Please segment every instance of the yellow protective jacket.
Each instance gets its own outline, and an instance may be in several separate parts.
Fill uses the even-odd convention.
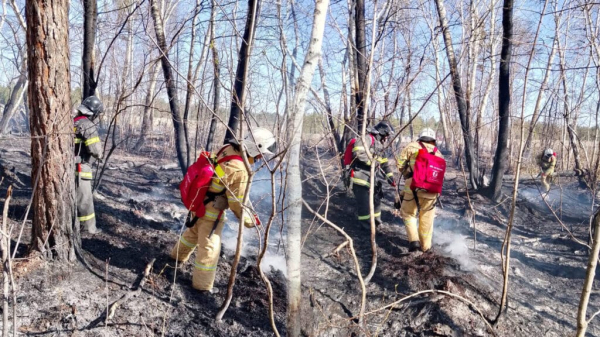
[[[355,140],[354,146],[352,149],[353,160],[351,166],[354,171],[354,177],[352,177],[352,183],[361,186],[370,187],[370,172],[372,164],[367,155],[362,139],[360,137]],[[383,150],[377,141],[372,135],[369,134],[364,136],[369,144],[369,150],[377,165],[381,167],[385,176],[388,181],[393,181],[393,173],[389,165],[388,158],[383,154]],[[378,172],[376,167],[375,173],[377,177]]]
[[[538,157],[538,164],[542,170],[543,175],[552,175],[554,171],[556,164],[556,156],[552,155],[549,161],[545,160],[544,158],[544,154],[542,154],[542,155]]]
[[[237,218],[244,218],[244,223],[249,225],[253,223],[249,212],[244,210],[242,203],[247,185],[248,181],[248,173],[243,162],[239,160],[228,160],[217,165],[215,168],[216,177],[212,179],[208,192],[215,194],[221,194],[225,189],[228,202],[228,206]],[[237,150],[231,145],[225,145],[220,151],[218,157],[214,160],[217,161],[228,156],[242,156],[242,152]],[[219,212],[211,207],[207,207],[204,219],[212,219],[216,220]]]
[[[399,171],[403,176],[405,180],[405,186],[403,190],[404,194],[412,195],[412,191],[410,188],[414,166],[418,152],[422,148],[420,144],[421,142],[416,141],[410,143],[405,147],[403,149],[397,159],[397,166]],[[418,191],[418,198],[434,199],[438,197],[438,193],[431,193],[423,191]],[[435,146],[424,142],[422,142],[429,152],[432,152]],[[435,153],[436,157],[444,158],[438,149]]]

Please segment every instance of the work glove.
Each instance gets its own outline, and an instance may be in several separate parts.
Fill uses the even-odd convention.
[[[185,224],[186,227],[189,228],[194,227],[195,224],[198,219],[199,218],[195,217],[195,213],[191,211],[189,211],[186,217]]]
[[[256,215],[251,213],[248,209],[244,209],[244,226],[247,228],[252,228],[256,226],[256,225],[260,225],[260,221],[259,221],[257,216]]]
[[[397,195],[396,195],[394,203],[394,208],[396,209],[400,209],[401,207],[401,200],[399,196]]]

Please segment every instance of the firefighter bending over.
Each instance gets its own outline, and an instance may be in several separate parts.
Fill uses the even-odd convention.
[[[380,121],[374,128],[368,129],[369,134],[364,137],[369,144],[369,149],[373,159],[372,163],[368,157],[362,141],[360,137],[351,140],[350,144],[346,151],[351,151],[352,155],[350,178],[350,182],[357,206],[359,224],[363,225],[366,228],[370,228],[370,213],[369,198],[371,166],[378,165],[375,169],[374,206],[374,214],[376,226],[381,224],[381,200],[383,196],[383,190],[382,181],[378,179],[378,173],[382,173],[389,184],[396,187],[393,174],[388,162],[388,158],[384,154],[384,145],[388,137],[394,135],[394,129],[388,121]]]
[[[245,150],[250,162],[253,163],[264,155],[273,153],[276,143],[274,135],[268,130],[264,128],[256,128],[242,141],[241,145],[234,141],[223,146],[218,152],[215,159],[218,163],[215,167],[215,172],[204,200],[205,212],[203,216],[198,218],[194,217],[194,222],[185,231],[172,249],[170,257],[180,262],[186,262],[194,250],[198,248],[194,265],[192,280],[193,288],[208,293],[215,293],[219,290],[213,287],[221,246],[221,235],[224,224],[225,216],[221,216],[228,207],[238,219],[243,217],[245,227],[251,228],[260,223],[247,209],[243,209],[242,203],[248,180],[248,173],[244,164],[240,159],[242,155],[242,149]]]
[[[405,180],[405,184],[404,188],[400,193],[401,204],[396,203],[396,207],[400,206],[400,213],[406,228],[409,245],[409,252],[414,252],[420,249],[424,252],[430,249],[432,244],[433,225],[435,216],[435,204],[439,194],[420,189],[415,191],[411,189],[411,185],[416,159],[420,149],[426,149],[429,153],[438,157],[443,158],[441,154],[436,147],[436,134],[432,129],[426,128],[420,134],[416,142],[411,142],[401,151],[400,155],[397,159],[398,168]]]
[[[548,148],[543,153],[538,159],[538,164],[541,169],[541,181],[545,192],[548,192],[550,189],[550,184],[552,180],[556,163],[556,154],[552,149]]]
[[[102,160],[102,148],[96,126],[93,121],[99,114],[103,112],[103,105],[99,99],[95,96],[89,96],[83,100],[77,109],[77,115],[74,119],[75,145],[77,207],[78,219],[83,230],[93,234],[100,232],[96,225],[94,206],[91,182],[92,180],[92,164],[97,160]]]

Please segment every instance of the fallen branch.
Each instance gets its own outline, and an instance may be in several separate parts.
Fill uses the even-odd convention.
[[[326,258],[333,255],[337,255],[341,249],[348,245],[349,243],[349,241],[346,241],[341,244],[335,249],[331,252],[323,255],[322,258]]]
[[[405,301],[412,298],[425,294],[440,294],[449,296],[457,299],[469,305],[472,309],[478,313],[485,323],[489,330],[492,335],[497,336],[493,328],[487,318],[483,314],[475,305],[474,303],[467,299],[461,296],[447,291],[433,289],[429,290],[420,291],[404,297],[383,307],[365,313],[365,315],[373,314],[387,309],[392,308]],[[350,319],[355,319],[355,317],[351,317]]]
[[[119,299],[112,304],[109,308],[105,322],[106,323],[113,318],[117,308],[124,302],[127,301],[133,297],[137,296],[141,291],[147,280],[153,265],[156,259],[154,257],[146,266],[137,286],[136,286],[131,290],[125,294]]]
[[[546,199],[546,197],[542,191],[538,188],[538,191],[543,201],[551,212],[555,218],[566,232],[568,233],[572,240],[588,248],[589,250],[592,247],[581,240],[576,238],[574,235],[567,227],[562,221],[555,211],[551,206]]]

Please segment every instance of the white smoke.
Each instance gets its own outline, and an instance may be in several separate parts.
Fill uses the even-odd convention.
[[[287,270],[285,257],[280,249],[278,252],[276,242],[279,239],[280,235],[273,235],[277,232],[273,229],[271,231],[269,246],[261,263],[261,268],[265,273],[269,273],[272,268],[280,271],[287,276]],[[243,229],[243,240],[241,252],[241,256],[248,258],[254,261],[258,258],[258,238],[255,229]],[[226,223],[221,237],[223,248],[231,252],[236,252],[238,233],[238,220],[234,217],[233,219],[229,218]]]
[[[468,245],[467,236],[462,234],[458,233],[459,230],[455,224],[459,222],[443,218],[442,216],[438,216],[435,221],[434,228],[433,242],[437,245],[442,246],[441,251],[442,255],[455,259],[460,263],[462,269],[468,271],[472,271],[476,269],[476,264],[472,261]]]

